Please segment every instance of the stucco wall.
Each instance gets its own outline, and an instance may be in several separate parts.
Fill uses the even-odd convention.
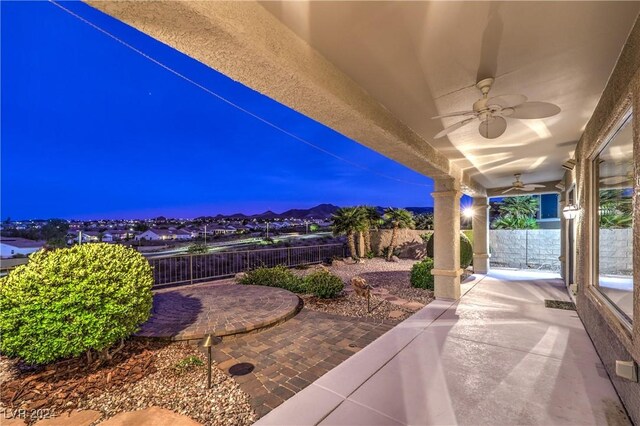
[[[491,265],[495,267],[530,268],[560,272],[561,266],[559,259],[561,252],[561,231],[557,229],[539,229],[535,230],[490,230],[490,241]],[[625,229],[604,229],[600,231],[600,272],[604,274],[627,274],[633,269],[632,246],[632,228]]]
[[[633,270],[632,243],[633,231],[631,227],[626,229],[601,229],[599,232],[599,269],[600,273],[618,275],[618,274],[627,275]]]
[[[640,424],[640,384],[617,377],[615,371],[615,360],[631,360],[640,361],[640,292],[637,287],[640,282],[640,241],[640,202],[637,201],[640,196],[640,163],[636,161],[634,173],[635,189],[633,246],[634,282],[636,287],[634,293],[634,317],[633,326],[630,331],[601,299],[593,285],[595,280],[590,261],[595,247],[590,225],[597,220],[597,213],[591,210],[593,191],[591,165],[593,156],[602,146],[608,134],[615,129],[616,123],[628,108],[633,107],[633,145],[635,159],[640,155],[640,20],[637,20],[621,53],[619,59],[595,110],[576,148],[575,158],[577,163],[573,173],[566,176],[567,180],[576,185],[578,204],[584,209],[577,220],[576,247],[577,251],[576,262],[577,306],[578,312],[629,415],[635,424]]]
[[[560,241],[561,235],[559,229],[539,229],[535,230],[490,230],[490,251],[491,255],[490,262],[492,267],[504,267],[525,269],[529,268],[554,271],[559,272],[561,267],[559,259],[560,253]]]
[[[426,252],[426,247],[423,243],[421,235],[434,233],[433,231],[404,229],[398,230],[398,237],[397,244],[400,249],[400,258],[406,258],[419,259],[425,256]],[[371,243],[373,252],[377,255],[381,255],[384,249],[390,245],[392,230],[388,229],[384,229],[371,232]]]

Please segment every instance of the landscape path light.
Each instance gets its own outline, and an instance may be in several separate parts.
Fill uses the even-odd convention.
[[[203,347],[207,349],[207,361],[208,366],[207,383],[207,388],[210,389],[211,387],[212,360],[212,346],[220,341],[220,339],[213,336],[210,334],[205,337],[205,338],[202,344]]]

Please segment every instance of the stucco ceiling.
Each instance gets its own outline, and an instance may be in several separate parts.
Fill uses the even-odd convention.
[[[559,180],[562,176],[561,164],[571,156],[577,142],[600,97],[630,30],[640,10],[640,2],[343,2],[263,2],[264,7],[340,69],[425,140],[443,152],[487,189],[511,185],[514,173],[523,173],[524,183]],[[445,126],[455,123],[459,118],[432,120],[432,116],[471,108],[472,103],[482,95],[473,85],[484,77],[496,77],[491,94],[525,94],[530,100],[556,103],[563,110],[559,115],[543,120],[509,120],[508,130],[500,137],[490,141],[479,136],[476,125],[471,124],[445,138],[434,140],[433,136]]]

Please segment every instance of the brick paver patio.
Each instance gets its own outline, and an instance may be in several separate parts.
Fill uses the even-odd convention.
[[[176,340],[190,340],[201,339],[206,335],[227,336],[247,332],[276,324],[294,316],[300,308],[300,299],[294,294],[283,289],[261,286],[250,286],[231,284],[226,285],[212,284],[200,284],[193,286],[157,292],[154,296],[151,318],[141,328],[137,335],[148,337],[165,338]]]
[[[225,341],[214,347],[213,356],[222,370],[229,373],[229,368],[238,363],[252,363],[255,367],[252,373],[233,377],[251,397],[251,404],[260,418],[302,389],[367,345],[393,327],[397,322],[350,318],[303,309],[298,315],[284,323],[259,333],[244,335]]]

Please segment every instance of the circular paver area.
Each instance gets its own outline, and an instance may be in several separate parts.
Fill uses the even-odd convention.
[[[146,337],[169,338],[175,340],[185,340],[200,339],[209,334],[221,337],[247,332],[272,325],[290,318],[296,314],[299,308],[300,299],[294,293],[278,288],[259,286],[202,284],[185,288],[159,292],[154,295],[151,317],[141,328],[137,335]]]

